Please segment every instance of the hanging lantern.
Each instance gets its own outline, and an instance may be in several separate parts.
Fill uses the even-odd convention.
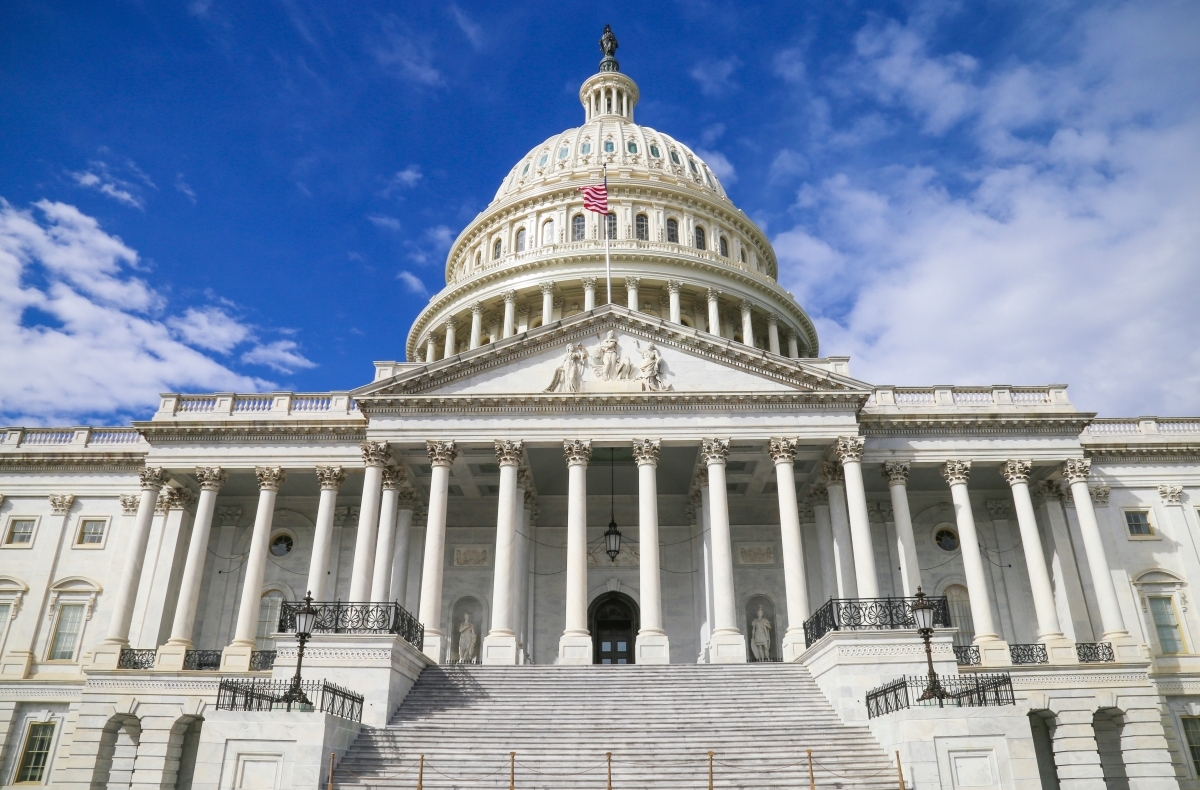
[[[619,530],[615,521],[613,519],[608,526],[608,530],[604,533],[606,551],[612,561],[615,561],[620,551],[622,534]]]

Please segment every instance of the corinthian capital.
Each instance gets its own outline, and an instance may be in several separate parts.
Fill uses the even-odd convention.
[[[147,467],[139,471],[139,479],[142,490],[147,490],[158,491],[165,485],[168,479],[168,475],[162,467]]]
[[[593,277],[584,277],[581,281],[582,286],[585,290],[592,289],[596,288],[597,278]]]
[[[1010,459],[1000,465],[999,470],[1001,474],[1010,486],[1019,483],[1026,483],[1028,482],[1032,464],[1031,460]]]
[[[589,462],[592,448],[590,440],[564,440],[564,455],[569,466],[578,465],[586,466]]]
[[[382,467],[387,465],[391,458],[391,454],[389,446],[387,442],[378,442],[364,441],[360,445],[363,461],[366,467]]]
[[[515,290],[508,290],[501,294],[503,300],[506,304],[511,303],[515,304],[519,293]]]
[[[660,456],[661,442],[657,440],[646,439],[633,441],[633,454],[636,461],[639,466],[644,464],[657,465]]]
[[[277,492],[286,479],[286,472],[280,467],[256,467],[255,472],[260,489]]]
[[[943,476],[949,485],[961,484],[965,485],[968,481],[972,462],[968,460],[949,460],[943,465],[942,472]]]
[[[518,468],[517,479],[517,487],[524,490],[527,498],[534,493],[534,485],[531,471],[526,467]]]
[[[895,485],[899,485],[903,486],[907,485],[911,465],[907,462],[893,462],[889,461],[884,463],[882,470],[882,475],[888,482],[889,486]]]
[[[556,287],[555,283],[551,281],[540,283],[539,288],[543,295],[553,295],[555,291]]]
[[[625,285],[627,289],[634,290],[638,290],[640,283],[640,278],[635,276],[627,276],[625,279]]]
[[[1090,474],[1091,459],[1085,458],[1068,459],[1062,463],[1062,474],[1064,479],[1070,484],[1077,482],[1086,482]]]
[[[716,464],[725,465],[729,450],[730,440],[715,438],[702,440],[701,455],[706,465],[710,466]]]
[[[822,482],[817,482],[810,486],[805,498],[810,503],[814,505],[828,505],[828,492],[827,485]]]
[[[403,510],[415,510],[420,504],[420,496],[414,489],[403,488],[399,490],[397,498],[398,505],[398,509]]]
[[[519,466],[523,458],[523,442],[518,440],[494,440],[494,445],[497,461],[500,466]]]
[[[384,467],[382,471],[382,489],[398,490],[407,479],[407,475],[403,467]]]
[[[338,491],[346,479],[346,473],[342,466],[316,466],[315,471],[318,478],[321,490],[329,490]]]
[[[835,451],[840,461],[844,464],[848,462],[861,462],[865,445],[865,438],[854,436],[838,437]]]
[[[1177,505],[1181,504],[1182,486],[1168,485],[1158,485],[1157,489],[1163,504],[1170,505]]]
[[[844,486],[845,480],[844,469],[838,464],[826,461],[822,465],[821,478],[823,483],[827,486],[831,485]]]
[[[200,485],[202,491],[218,491],[228,478],[227,472],[218,466],[213,467],[196,467],[195,473]]]
[[[797,440],[779,437],[769,439],[769,453],[773,461],[777,465],[783,463],[793,463],[795,458]]]
[[[707,288],[706,291],[707,300],[711,302],[717,300],[721,294],[720,290],[713,288]]]
[[[668,280],[666,284],[669,293],[673,294],[677,294],[681,291],[683,284],[681,281],[673,280]]]
[[[60,494],[56,495],[51,495],[48,497],[51,507],[53,515],[66,515],[72,506],[74,501],[74,495],[66,494]]]
[[[166,488],[161,493],[156,504],[156,511],[164,514],[168,511],[174,509],[183,509],[192,501],[193,495],[191,489],[175,488]]]
[[[136,515],[140,504],[140,495],[134,494],[119,495],[119,501],[124,515]]]
[[[433,466],[444,466],[449,467],[454,461],[458,453],[455,441],[440,441],[426,440],[427,453],[430,461]]]

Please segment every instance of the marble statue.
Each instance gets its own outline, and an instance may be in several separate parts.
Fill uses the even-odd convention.
[[[761,605],[757,611],[757,618],[750,623],[751,638],[751,648],[756,661],[768,661],[770,656],[771,632],[772,625],[769,620],[764,617],[764,611]]]
[[[544,391],[549,392],[567,392],[574,393],[579,391],[582,379],[588,360],[588,354],[581,343],[569,345],[558,367],[550,384]]]
[[[654,392],[669,391],[672,387],[661,380],[661,356],[654,344],[650,342],[646,348],[642,350],[639,379],[642,381],[644,390]]]
[[[470,612],[464,612],[463,621],[459,626],[459,640],[458,647],[459,663],[469,664],[474,663],[476,658],[477,638],[476,630],[470,619]]]
[[[626,358],[620,358],[620,346],[615,337],[615,332],[610,330],[600,344],[591,361],[593,371],[598,380],[606,381],[627,380],[633,378],[633,364]]]

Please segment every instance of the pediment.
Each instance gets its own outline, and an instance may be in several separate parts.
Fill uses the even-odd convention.
[[[524,395],[622,395],[676,393],[832,393],[867,396],[869,386],[811,363],[783,357],[614,305],[609,305],[455,356],[413,368],[366,386],[353,393],[358,401],[407,395],[460,397]]]

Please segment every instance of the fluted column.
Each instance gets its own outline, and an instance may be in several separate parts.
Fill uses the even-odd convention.
[[[951,460],[943,464],[942,473],[950,488],[958,531],[960,550],[970,601],[970,606],[975,633],[974,644],[980,647],[984,664],[1008,663],[1008,657],[991,647],[1005,644],[1000,640],[993,621],[989,590],[967,485],[971,467],[971,461]],[[1008,654],[1005,646],[1003,653]]]
[[[1114,583],[1096,518],[1090,492],[1087,483],[1090,473],[1091,459],[1081,458],[1066,460],[1062,466],[1063,477],[1069,483],[1095,593],[1100,612],[1103,629],[1102,641],[1130,641],[1131,637],[1124,625]]]
[[[681,323],[681,307],[680,296],[682,285],[681,281],[669,280],[667,284],[669,307],[669,320],[673,323],[677,324]]]
[[[625,283],[627,295],[627,308],[636,312],[640,307],[638,292],[640,283],[640,278],[631,276],[625,277]]]
[[[552,321],[554,301],[555,285],[553,282],[544,282],[539,286],[542,294],[542,326],[549,325]]]
[[[888,484],[892,505],[903,593],[907,597],[914,596],[922,583],[906,487],[910,468],[910,464],[906,462],[884,462],[882,473]]]
[[[711,662],[716,663],[745,663],[747,659],[746,641],[738,628],[725,466],[729,448],[729,439],[712,439],[702,441],[701,455],[708,471],[711,528],[713,552],[714,608],[714,627],[711,642]]]
[[[585,312],[595,309],[595,290],[597,281],[595,277],[586,277],[582,279],[582,284],[584,291],[584,302],[583,309]]]
[[[566,618],[564,634],[560,637],[559,664],[592,664],[592,643],[587,624],[587,525],[586,472],[591,453],[591,441],[569,440],[564,442],[564,453],[568,466],[567,545],[566,572]]]
[[[660,440],[634,440],[633,454],[638,466],[639,488],[639,544],[640,626],[636,639],[636,664],[669,664],[669,640],[663,627],[660,570],[660,549],[656,476],[660,450]]]
[[[858,598],[859,594],[854,562],[849,517],[847,509],[844,474],[843,468],[838,464],[831,462],[825,462],[822,467],[822,478],[826,486],[832,537],[837,594],[838,598]]]
[[[501,334],[502,338],[507,338],[512,336],[515,332],[516,303],[517,291],[513,290],[509,290],[502,294],[504,304],[503,313],[503,318]]]
[[[401,467],[384,467],[382,471],[380,510],[369,599],[373,602],[388,602],[391,589],[391,579],[395,549],[397,513],[400,486],[406,477]]]
[[[416,491],[409,489],[401,489],[398,493],[395,546],[393,551],[391,584],[387,599],[398,602],[407,609],[407,596],[409,572],[411,534],[415,511],[419,500]]]
[[[95,649],[92,665],[98,668],[116,668],[121,650],[128,647],[128,638],[151,526],[154,518],[159,493],[169,478],[161,466],[139,470],[139,481],[142,489],[131,535],[125,554],[122,572],[113,605],[113,613],[106,639]]]
[[[516,519],[520,504],[517,497],[517,477],[524,450],[523,441],[495,440],[494,445],[500,472],[492,601],[491,629],[483,641],[482,663],[515,665],[518,655],[513,616],[514,590],[514,573],[517,531]]]
[[[180,580],[178,596],[169,641],[159,650],[156,662],[156,668],[168,670],[182,670],[186,651],[193,647],[192,639],[197,607],[218,491],[228,478],[227,473],[219,467],[196,467],[196,474],[201,490],[182,576]]]
[[[1010,485],[1034,604],[1039,640],[1047,645],[1048,655],[1052,663],[1065,663],[1057,660],[1054,654],[1059,653],[1066,663],[1078,663],[1072,646],[1065,638],[1058,618],[1052,585],[1033,506],[1028,484],[1032,464],[1030,460],[1011,459],[1000,465],[999,471]]]
[[[221,671],[249,671],[251,652],[255,649],[257,624],[276,499],[280,488],[286,479],[286,474],[281,467],[256,467],[255,472],[260,490],[250,547],[245,564],[245,570],[233,642],[223,650]]]
[[[778,327],[778,317],[774,314],[769,314],[767,318],[768,342],[768,350],[773,354],[780,355],[780,343]]]
[[[476,302],[470,306],[471,318],[471,324],[469,342],[469,350],[473,350],[477,348],[481,345],[482,335],[482,321],[484,308],[481,302]]]
[[[450,641],[441,630],[442,586],[445,557],[445,535],[447,515],[449,476],[450,468],[457,455],[457,449],[454,441],[426,441],[427,451],[432,467],[421,585],[421,593],[418,618],[425,628],[424,653],[437,664],[441,662]]]
[[[427,337],[425,357],[425,363],[429,364],[437,360],[437,337],[431,332]]]
[[[707,299],[707,332],[716,336],[721,336],[720,320],[719,301],[720,290],[708,288],[706,293]]]
[[[793,661],[805,650],[805,644],[803,624],[810,614],[798,504],[796,495],[794,465],[796,439],[772,438],[769,445],[769,451],[775,466],[780,518],[781,538],[787,606],[787,628],[782,641],[784,661]]]
[[[861,598],[879,598],[878,576],[876,572],[872,534],[867,507],[861,463],[865,442],[863,437],[838,437],[836,451],[844,473],[846,497],[858,593]]]
[[[390,459],[390,450],[386,442],[368,442],[360,444],[365,469],[349,595],[350,602],[355,603],[369,602],[370,598],[379,520],[383,473],[384,468]]]
[[[741,321],[743,344],[751,347],[755,347],[753,332],[752,309],[752,303],[747,300],[742,300],[740,304],[741,316]]]
[[[346,473],[341,466],[318,466],[315,470],[319,482],[320,492],[315,530],[313,550],[308,575],[307,590],[312,596],[314,601],[327,601],[333,598],[331,594],[330,563],[337,496],[341,486],[346,481]]]
[[[449,358],[457,354],[456,326],[452,319],[448,319],[443,324],[445,337],[444,346],[444,357]]]
[[[787,338],[788,357],[793,358],[799,358],[800,355],[799,350],[798,335],[794,332],[789,332]]]

